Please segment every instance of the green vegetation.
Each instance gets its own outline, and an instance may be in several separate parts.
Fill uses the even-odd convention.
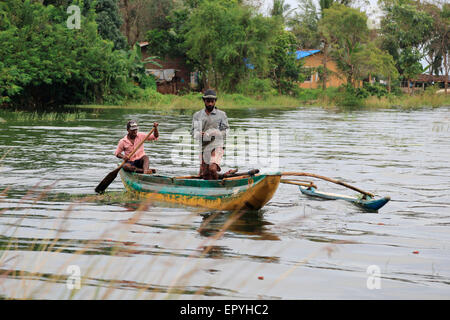
[[[274,0],[269,11],[264,15],[253,1],[231,0],[197,0],[181,1],[159,0],[88,0],[84,1],[54,0],[43,1],[25,0],[7,0],[0,3],[0,105],[4,107],[49,112],[54,106],[69,105],[105,105],[176,109],[199,108],[198,94],[190,93],[176,97],[158,94],[155,78],[145,73],[145,63],[161,67],[155,60],[159,57],[171,57],[183,59],[190,68],[200,74],[200,89],[211,87],[218,89],[224,107],[295,107],[306,104],[362,106],[394,103],[398,105],[448,103],[445,97],[410,91],[416,97],[402,96],[398,86],[402,81],[410,83],[421,73],[448,75],[449,67],[448,60],[450,5],[444,2],[417,2],[413,0],[382,0],[379,5],[383,12],[378,29],[369,29],[367,13],[352,1],[322,0],[317,7],[311,0],[299,0],[299,9],[292,8],[283,0]],[[315,68],[321,79],[320,89],[308,90],[300,89],[299,84],[311,70],[304,67],[302,60],[297,60],[294,53],[299,48],[320,48],[324,54],[323,65]],[[339,73],[347,84],[338,88],[326,88],[327,78],[332,74],[326,63],[332,60],[337,63]],[[68,5],[77,5],[80,9],[80,28],[68,28]],[[143,59],[138,41],[148,41],[150,57]],[[424,68],[420,62],[425,59],[429,66]]]
[[[17,110],[13,112],[0,112],[0,119],[4,119],[4,122],[11,120],[16,122],[45,121],[73,121],[87,118],[87,112],[79,111],[70,113],[66,112],[38,112],[36,111],[32,112],[28,112],[20,110]]]
[[[366,85],[364,88],[350,89],[346,87],[321,89],[299,89],[296,97],[285,95],[250,96],[237,93],[220,95],[217,103],[218,107],[227,110],[252,108],[265,109],[291,109],[303,106],[311,106],[329,108],[340,106],[368,108],[372,109],[397,107],[408,108],[450,106],[450,95],[436,94],[436,88],[431,88],[411,96],[402,94],[388,94],[386,89],[383,85],[373,86]],[[130,101],[122,105],[91,104],[75,106],[80,109],[101,109],[120,108],[157,110],[167,114],[176,113],[184,110],[190,112],[196,111],[202,107],[201,93],[192,93],[184,95],[164,95],[157,93],[145,99]]]

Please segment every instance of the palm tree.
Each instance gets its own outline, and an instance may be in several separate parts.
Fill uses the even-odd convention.
[[[326,88],[327,79],[328,75],[327,71],[328,51],[329,44],[325,38],[326,37],[322,37],[323,47],[323,66],[322,85],[322,89],[325,90]],[[324,10],[330,8],[334,2],[334,0],[319,0],[320,10],[321,16],[323,19],[324,11]]]
[[[319,0],[320,9],[321,13],[321,16],[323,16],[323,11],[326,9],[330,8],[331,6],[334,2],[334,0]]]
[[[271,16],[276,17],[274,16],[281,17],[283,21],[287,21],[286,20],[291,13],[296,9],[294,8],[291,9],[291,5],[285,2],[285,0],[273,0],[273,5],[270,11]]]

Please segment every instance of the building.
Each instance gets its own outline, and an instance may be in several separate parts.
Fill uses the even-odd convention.
[[[150,64],[146,64],[146,72],[155,76],[157,85],[157,91],[164,94],[177,94],[181,91],[189,91],[191,87],[192,75],[183,58],[173,58],[167,57],[163,59],[155,59],[163,68],[158,68],[157,66]],[[143,59],[151,56],[148,52],[148,42],[140,42],[139,45],[141,49]]]
[[[437,75],[421,74],[416,77],[416,78],[411,80],[410,82],[406,80],[402,81],[401,83],[401,87],[402,91],[406,92],[410,92],[413,87],[415,91],[416,89],[420,88],[424,91],[426,87],[430,86],[437,85],[441,88],[445,88],[445,84],[447,81],[447,85],[450,81],[450,77],[447,77],[447,80],[445,75]],[[409,85],[410,90],[408,90],[408,83]]]
[[[309,89],[318,88],[322,86],[322,81],[319,76],[317,68],[324,65],[324,54],[319,50],[300,50],[296,51],[296,60],[304,60],[303,68],[309,69],[310,67],[311,71],[306,80],[299,85],[301,88],[305,88]],[[346,83],[345,77],[341,76],[337,66],[336,62],[328,58],[327,63],[327,69],[331,71],[327,76],[327,80],[326,87],[338,87],[341,85]]]

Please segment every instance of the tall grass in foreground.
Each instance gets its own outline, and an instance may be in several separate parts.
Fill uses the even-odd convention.
[[[132,217],[126,221],[106,231],[97,239],[85,241],[84,246],[80,247],[75,240],[69,241],[62,238],[66,221],[73,214],[76,206],[86,202],[99,201],[112,200],[110,195],[84,197],[69,205],[67,209],[62,213],[58,224],[55,228],[55,236],[48,239],[33,239],[25,245],[21,242],[19,237],[14,237],[15,233],[27,216],[23,215],[7,230],[2,230],[2,235],[8,234],[9,242],[5,244],[3,235],[0,240],[0,287],[5,288],[4,281],[14,279],[20,280],[20,285],[16,286],[9,292],[2,292],[2,298],[41,299],[52,290],[52,286],[61,285],[66,285],[69,276],[65,272],[68,266],[76,262],[77,258],[87,254],[91,255],[107,243],[109,247],[103,253],[111,257],[120,257],[140,253],[132,248],[126,241],[108,240],[111,234],[120,235],[127,233],[130,226],[139,223],[142,214],[150,207],[151,201],[147,200],[141,201]],[[219,232],[205,239],[199,247],[199,251],[192,253],[180,268],[168,287],[162,289],[157,283],[136,282],[130,285],[135,289],[136,298],[140,298],[144,294],[150,294],[145,298],[152,298],[156,294],[165,293],[167,298],[175,298],[181,294],[189,294],[195,296],[202,296],[208,289],[202,286],[195,292],[185,292],[182,285],[188,279],[199,270],[198,265],[188,266],[192,260],[205,257],[214,247],[214,242],[221,237],[230,225],[240,217],[242,213],[236,212],[231,215]],[[92,282],[97,282],[97,287],[92,296],[84,296],[76,289],[68,290],[66,295],[59,297],[59,299],[102,299],[117,298],[113,293],[127,282],[119,278],[107,279],[100,278],[92,272],[103,268],[94,260],[88,267],[83,266],[83,270],[87,270],[81,276],[80,287],[92,285]],[[40,258],[35,261],[31,271],[21,270],[19,265],[20,254],[22,250],[39,252]],[[49,261],[52,255],[66,253],[71,251],[71,256],[53,273],[46,273],[42,269]],[[20,204],[32,200],[32,206],[44,198],[49,190],[37,194],[31,190],[22,199]],[[136,269],[142,267],[147,273],[151,273],[152,265],[157,262],[158,256],[154,255],[146,266],[136,266]],[[205,228],[214,215],[212,215],[199,229]],[[114,270],[116,276],[125,270]],[[117,201],[124,201],[124,196],[120,195]],[[0,195],[0,201],[7,191],[4,190]],[[0,216],[7,210],[0,210]],[[126,199],[133,199],[128,195]],[[33,281],[41,282],[37,285]]]

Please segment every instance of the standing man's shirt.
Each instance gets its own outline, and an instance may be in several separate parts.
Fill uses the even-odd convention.
[[[124,152],[125,156],[128,157],[139,143],[144,140],[147,135],[146,133],[142,132],[138,132],[136,137],[133,142],[128,139],[128,135],[124,136],[119,142],[116,150],[115,153],[116,156],[121,153]],[[145,154],[144,148],[144,144],[143,143],[140,147],[128,161],[133,161],[139,159],[141,159]],[[157,140],[153,133],[152,133],[147,140],[148,141]]]
[[[202,141],[202,150],[213,141],[216,146],[223,148],[224,144],[224,140],[228,131],[229,127],[227,116],[224,111],[219,110],[215,107],[209,114],[203,109],[195,113],[193,117],[192,124],[191,133],[194,139]],[[202,132],[205,133],[202,138]]]

